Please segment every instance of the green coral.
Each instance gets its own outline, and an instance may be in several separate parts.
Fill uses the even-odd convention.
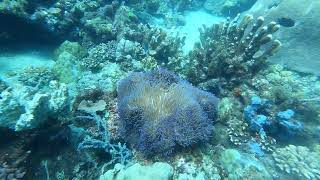
[[[77,58],[71,54],[67,52],[62,52],[58,57],[53,67],[53,72],[57,78],[58,78],[59,82],[68,83],[74,82],[79,78],[80,68],[79,64],[77,62]]]
[[[54,53],[54,57],[55,63],[52,70],[55,75],[60,82],[67,83],[75,82],[79,77],[80,75],[80,60],[86,56],[87,55],[87,51],[80,44],[76,42],[65,41],[65,42],[60,45]]]
[[[54,55],[54,59],[57,60],[60,54],[64,52],[67,52],[72,55],[78,60],[79,60],[84,57],[85,57],[87,53],[86,49],[81,46],[78,42],[71,42],[67,40],[68,41],[63,42],[58,48],[58,49],[55,50]]]

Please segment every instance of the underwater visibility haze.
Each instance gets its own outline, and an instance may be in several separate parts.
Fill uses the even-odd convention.
[[[320,0],[45,0],[0,0],[0,180],[242,180],[320,180],[320,11]]]

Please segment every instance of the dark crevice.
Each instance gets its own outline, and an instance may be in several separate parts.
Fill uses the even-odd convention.
[[[58,35],[54,33],[49,31],[49,30],[38,23],[33,22],[28,19],[22,18],[14,15],[6,14],[0,14],[0,48],[3,49],[3,48],[10,49],[10,48],[17,49],[28,46],[28,47],[33,46],[37,46],[41,47],[46,46],[56,46],[60,44],[63,40]]]
[[[282,18],[278,18],[277,21],[281,26],[286,27],[291,27],[295,26],[295,21],[293,19],[286,17],[280,17]]]

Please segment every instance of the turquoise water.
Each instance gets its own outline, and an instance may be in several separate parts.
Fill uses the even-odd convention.
[[[0,180],[22,179],[27,180],[83,180],[128,180],[193,180],[288,179],[293,180],[308,179],[320,179],[320,126],[319,33],[320,3],[316,0],[140,0],[56,0],[49,1],[1,0],[0,8]]]

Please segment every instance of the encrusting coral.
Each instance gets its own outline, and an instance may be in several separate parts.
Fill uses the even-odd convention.
[[[267,58],[277,52],[277,51],[281,45],[280,41],[273,38],[272,34],[276,32],[281,27],[275,22],[271,22],[264,26],[264,18],[259,16],[253,24],[253,17],[250,15],[245,15],[239,23],[239,16],[230,22],[229,18],[226,22],[219,24],[215,24],[211,27],[205,27],[200,30],[200,43],[195,44],[195,49],[190,54],[190,69],[188,73],[188,78],[192,83],[199,84],[205,84],[215,80],[217,86],[223,87],[233,87],[243,82],[251,77],[259,71],[266,63]]]
[[[145,73],[133,73],[126,78],[120,81],[118,87],[118,106],[120,123],[120,132],[123,138],[135,148],[142,152],[145,156],[156,155],[170,155],[176,151],[178,146],[189,147],[199,142],[207,141],[213,132],[213,122],[215,119],[218,99],[213,95],[204,91],[197,89],[170,72],[162,69],[158,69],[153,71]]]

